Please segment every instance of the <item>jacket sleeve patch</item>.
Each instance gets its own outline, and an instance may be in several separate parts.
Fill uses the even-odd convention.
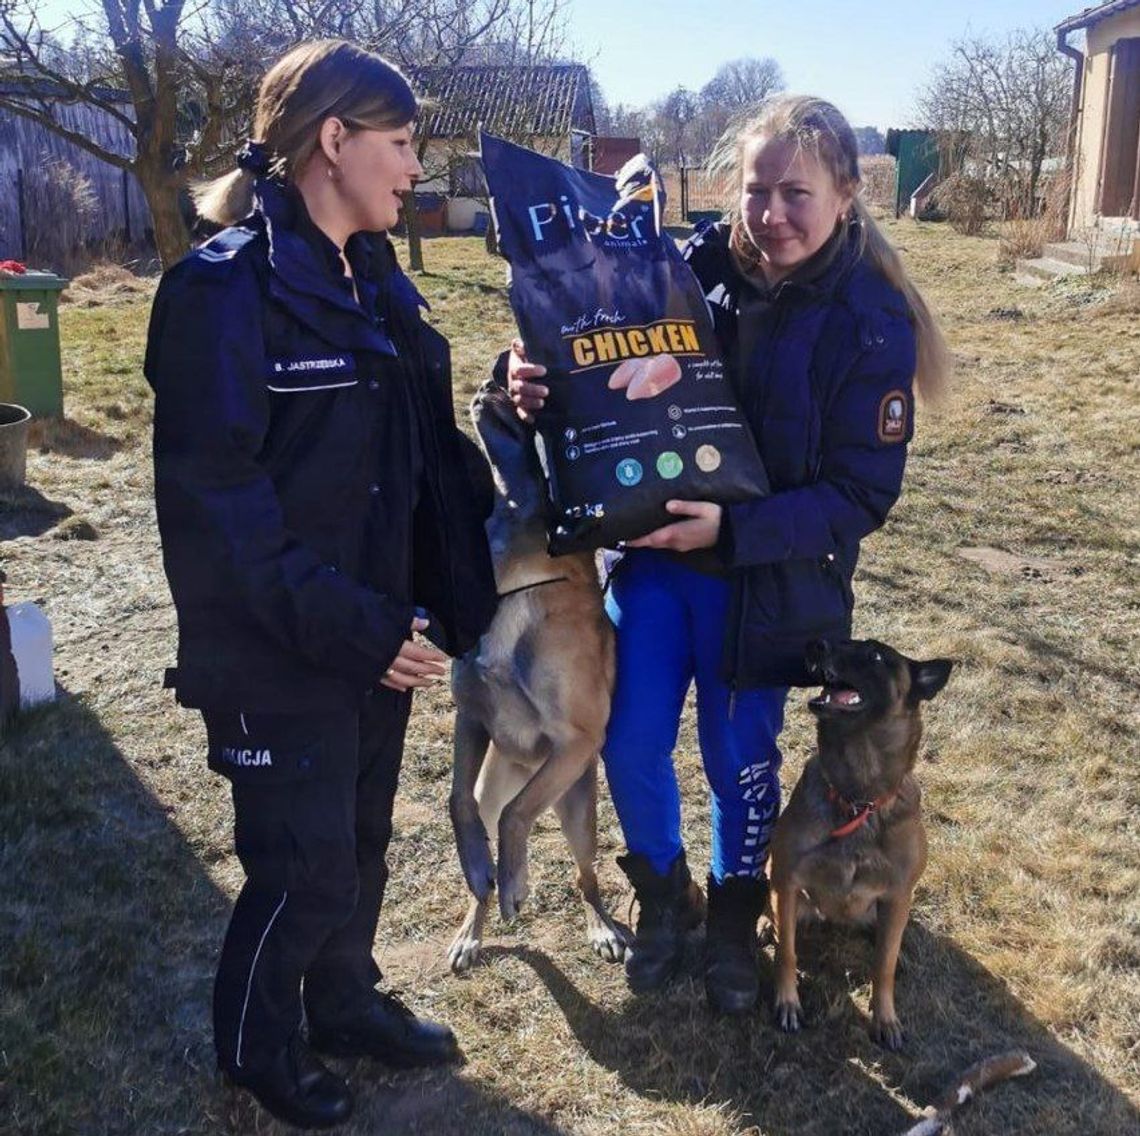
[[[893,443],[905,441],[908,433],[909,399],[907,392],[901,389],[894,389],[885,394],[879,403],[877,432],[879,441],[883,443]]]

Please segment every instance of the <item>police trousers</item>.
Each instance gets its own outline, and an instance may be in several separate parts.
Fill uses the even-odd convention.
[[[232,788],[235,848],[246,878],[235,905],[221,951],[214,989],[214,1037],[220,1069],[253,1071],[272,1060],[300,1027],[304,1007],[310,1018],[331,1023],[365,1000],[381,977],[372,952],[388,872],[385,858],[392,831],[392,814],[412,696],[381,688],[369,696],[361,711],[314,714],[250,714],[204,710],[211,768],[229,778]]]

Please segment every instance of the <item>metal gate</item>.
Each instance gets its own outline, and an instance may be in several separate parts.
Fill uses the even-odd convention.
[[[680,183],[680,209],[682,221],[696,223],[703,220],[720,220],[727,203],[724,190],[724,177],[711,175],[704,167],[681,167],[679,171]]]

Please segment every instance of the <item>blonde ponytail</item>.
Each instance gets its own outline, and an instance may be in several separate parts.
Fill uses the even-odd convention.
[[[241,168],[214,179],[191,185],[190,193],[196,210],[199,216],[215,224],[226,226],[237,224],[251,213],[253,206],[254,176]]]
[[[905,297],[910,311],[916,335],[917,357],[915,388],[925,403],[937,404],[947,392],[952,365],[952,358],[939,324],[918,289],[909,276],[897,252],[867,209],[861,198],[856,196],[853,208],[860,221],[864,256],[881,275]]]

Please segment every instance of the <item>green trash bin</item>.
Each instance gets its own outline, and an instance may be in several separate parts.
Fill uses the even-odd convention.
[[[51,272],[29,271],[20,275],[0,273],[0,402],[15,403],[25,407],[36,417],[63,417],[62,375],[58,318],[58,296],[69,282]]]

